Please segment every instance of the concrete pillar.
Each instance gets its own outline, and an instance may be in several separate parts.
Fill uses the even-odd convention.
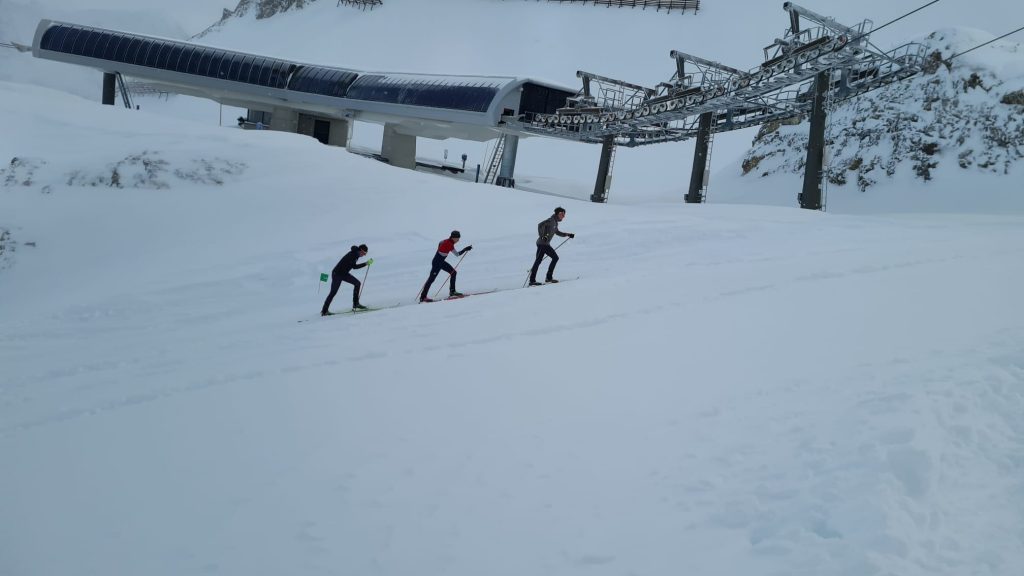
[[[112,73],[104,73],[103,76],[102,99],[102,104],[107,105],[115,105],[116,81],[116,76]]]
[[[685,203],[703,203],[703,191],[708,174],[706,173],[713,116],[713,111],[700,114],[689,190],[685,197]]]
[[[824,156],[826,116],[825,101],[831,74],[827,71],[817,74],[814,86],[814,96],[810,118],[810,124],[804,180],[802,192],[797,197],[801,208],[817,210],[822,209],[822,183]]]
[[[332,118],[328,145],[346,147],[350,141],[353,128],[351,121]]]
[[[502,154],[502,158],[498,176],[495,181],[495,185],[512,188],[515,187],[514,175],[518,146],[519,136],[505,135],[506,142]]]
[[[315,118],[311,115],[299,113],[297,120],[297,133],[300,134],[312,137],[314,134],[314,128]]]
[[[272,114],[269,129],[279,131],[294,133],[299,133],[299,113],[293,109],[281,108],[274,108],[271,112]]]
[[[416,137],[398,133],[396,127],[391,124],[385,124],[384,131],[381,154],[391,165],[409,169],[415,169],[416,162],[415,158],[416,154]]]
[[[615,145],[613,136],[608,136],[603,139],[597,177],[594,191],[591,197],[592,202],[601,203],[607,202],[611,181],[611,163]]]

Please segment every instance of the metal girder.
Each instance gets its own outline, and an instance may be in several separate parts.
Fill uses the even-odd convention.
[[[715,132],[734,130],[808,113],[812,105],[811,84],[823,72],[829,77],[828,92],[830,98],[842,100],[874,88],[917,74],[924,65],[925,48],[917,44],[907,44],[889,52],[878,50],[867,41],[868,20],[852,28],[789,2],[783,7],[796,22],[801,18],[820,24],[820,28],[790,29],[784,39],[778,39],[774,56],[767,53],[765,62],[747,71],[678,51],[669,52],[677,65],[672,78],[651,88],[582,71],[577,72],[584,85],[582,92],[554,114],[538,114],[529,122],[512,123],[514,127],[527,133],[600,144],[611,136],[617,145],[631,147],[692,138],[696,132],[696,118],[711,111],[720,119],[711,129]],[[685,64],[693,65],[692,73]]]
[[[677,67],[681,77],[684,71],[683,67],[683,63],[687,61],[702,65],[710,68],[714,68],[726,73],[737,76],[745,75],[746,72],[725,65],[714,61],[708,60],[679,51],[672,50],[669,56],[677,61]]]
[[[784,2],[783,9],[789,13],[791,21],[791,34],[796,35],[800,33],[799,26],[799,18],[804,18],[824,27],[835,31],[841,34],[846,34],[852,37],[859,34],[857,30],[839,23],[832,18],[821,15],[815,12],[791,2]]]

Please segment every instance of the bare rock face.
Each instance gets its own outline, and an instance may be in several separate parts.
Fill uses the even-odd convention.
[[[1020,70],[1024,59],[1024,50],[1016,44],[994,44],[989,52],[976,51],[973,58],[948,61],[949,57],[985,40],[968,31],[953,29],[933,33],[925,41],[931,51],[925,71],[917,77],[844,102],[831,111],[826,137],[832,157],[826,176],[832,185],[854,184],[863,191],[900,170],[909,170],[917,178],[929,182],[940,165],[954,165],[962,169],[1008,174],[1024,155],[1024,79],[1001,76],[1001,70]],[[806,158],[808,126],[804,118],[797,125],[774,123],[762,127],[742,163],[743,175],[763,177],[786,172],[802,174]]]
[[[199,34],[194,37],[199,38],[221,27],[232,18],[242,18],[254,13],[256,19],[265,19],[290,10],[299,10],[317,1],[318,0],[240,0],[234,10],[224,9],[220,20]]]
[[[234,11],[230,11],[232,16],[239,17],[255,12],[256,19],[262,19],[269,18],[279,13],[285,12],[292,9],[301,9],[317,0],[241,0]]]

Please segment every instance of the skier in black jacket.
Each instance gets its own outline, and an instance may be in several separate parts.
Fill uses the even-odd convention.
[[[349,252],[343,256],[333,269],[331,277],[332,281],[330,292],[325,301],[321,312],[322,316],[332,315],[328,309],[342,282],[347,282],[353,285],[353,310],[363,310],[367,308],[359,303],[360,281],[350,274],[351,270],[365,267],[374,263],[372,258],[361,264],[356,263],[358,258],[367,256],[368,248],[364,243],[358,246],[352,246]]]
[[[565,208],[557,207],[554,211],[553,215],[538,224],[538,239],[536,243],[537,248],[535,261],[531,269],[529,285],[534,286],[542,285],[536,279],[539,267],[544,257],[548,256],[551,261],[547,270],[546,283],[558,283],[553,277],[553,272],[559,258],[555,250],[551,247],[550,242],[555,235],[565,237],[574,238],[575,234],[560,232],[558,225],[564,218],[566,213]]]

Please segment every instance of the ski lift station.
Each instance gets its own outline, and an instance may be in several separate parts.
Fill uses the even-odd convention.
[[[354,120],[384,125],[381,156],[393,166],[415,169],[416,138],[480,140],[499,139],[483,181],[512,187],[519,138],[529,136],[557,138],[602,146],[592,201],[607,201],[615,148],[697,139],[687,202],[704,202],[713,134],[801,116],[810,117],[810,136],[803,190],[798,197],[801,207],[821,210],[826,116],[835,103],[914,75],[924,69],[925,47],[911,43],[883,52],[869,42],[873,24],[867,19],[851,27],[787,1],[783,7],[789,18],[786,33],[766,46],[761,64],[745,70],[679,51],[671,51],[671,76],[652,88],[579,70],[582,87],[574,89],[531,79],[488,76],[452,76],[377,72],[311,64],[205,46],[199,44],[49,20],[40,21],[31,48],[35,57],[95,68],[104,74],[102,102],[113,105],[118,88],[126,105],[131,101],[123,77],[132,77],[169,92],[187,94],[250,110],[249,118],[275,130],[306,134],[330,145],[348,146]]]

